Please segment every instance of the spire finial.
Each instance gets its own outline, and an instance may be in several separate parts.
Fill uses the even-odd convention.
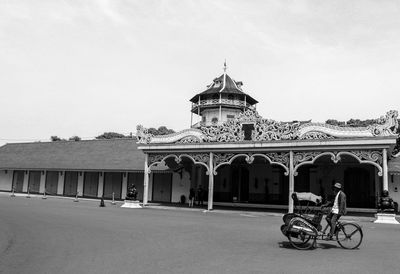
[[[226,64],[226,60],[225,58],[224,65],[224,73],[226,73],[227,65]]]

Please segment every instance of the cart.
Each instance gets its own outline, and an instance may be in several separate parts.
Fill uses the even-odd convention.
[[[281,226],[281,230],[284,236],[288,238],[292,246],[297,249],[311,249],[316,247],[316,240],[328,240],[328,235],[325,231],[330,227],[328,223],[323,230],[321,224],[323,216],[326,212],[321,206],[322,198],[312,193],[305,192],[297,193],[295,192],[291,195],[294,202],[294,213],[288,213],[283,216],[283,220],[284,224]],[[349,249],[354,249],[359,247],[363,238],[363,234],[361,226],[353,222],[344,222],[338,221],[335,226],[334,239],[342,248]]]

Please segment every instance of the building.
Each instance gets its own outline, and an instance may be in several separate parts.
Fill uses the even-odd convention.
[[[206,188],[208,209],[212,209],[214,204],[287,208],[293,211],[293,201],[289,198],[292,192],[312,192],[327,198],[331,195],[331,187],[335,180],[341,181],[349,198],[348,206],[356,210],[375,209],[378,196],[382,189],[389,189],[388,178],[388,160],[396,144],[398,125],[398,111],[390,111],[375,124],[367,127],[339,127],[321,123],[303,122],[282,122],[261,118],[255,109],[256,100],[242,91],[242,82],[237,82],[227,75],[225,69],[223,75],[217,78],[205,90],[192,98],[192,112],[201,116],[201,123],[196,123],[190,128],[174,134],[163,136],[152,136],[141,124],[137,128],[137,136],[139,140],[139,149],[145,153],[144,203],[148,202],[149,177],[154,167],[165,163],[168,167],[180,167],[190,174],[190,186],[196,188],[201,185]]]
[[[138,198],[142,201],[143,193],[144,164],[144,154],[137,148],[136,139],[113,139],[109,140],[71,141],[20,143],[7,144],[0,148],[0,191],[23,193],[42,194],[63,196],[113,199],[119,200],[125,198],[128,186],[134,183],[138,190]],[[167,167],[161,167],[150,177],[150,192],[154,184],[156,193],[167,184],[175,189],[175,196],[168,197],[167,201],[175,200],[179,202],[180,196],[177,190],[183,181],[178,172],[175,173]],[[158,199],[157,193],[153,198]],[[174,179],[175,184],[171,183]]]
[[[137,139],[122,139],[8,144],[0,148],[0,191],[12,191],[24,193],[45,193],[49,195],[72,196],[93,198],[124,199],[129,185],[135,184],[139,192],[139,198],[145,204],[152,202],[181,202],[183,196],[188,197],[190,188],[203,189],[202,196],[209,210],[215,205],[274,208],[293,210],[291,192],[311,192],[329,199],[333,182],[337,180],[341,182],[348,197],[348,208],[355,211],[372,211],[382,190],[387,189],[396,202],[400,202],[400,157],[390,159],[398,137],[398,111],[390,111],[373,125],[366,127],[341,127],[307,121],[280,122],[261,117],[256,110],[257,100],[244,91],[242,82],[233,80],[226,72],[225,67],[223,75],[214,79],[205,91],[196,94],[191,100],[192,127],[170,135],[152,136],[142,125],[137,127]],[[193,115],[197,115],[199,122],[193,123]]]

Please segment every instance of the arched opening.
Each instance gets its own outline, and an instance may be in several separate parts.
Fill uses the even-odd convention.
[[[297,170],[298,174],[295,178],[294,183],[294,192],[313,192],[314,194],[322,196],[324,201],[334,199],[332,187],[335,181],[340,182],[343,186],[343,190],[346,194],[347,198],[347,206],[351,208],[375,208],[376,202],[376,191],[379,186],[380,178],[378,175],[378,170],[373,164],[362,163],[355,157],[349,154],[340,155],[340,159],[336,164],[332,159],[332,155],[324,155],[317,158],[314,162],[300,166]]]
[[[249,164],[246,160],[246,156],[243,155],[236,158],[229,164],[220,166],[217,170],[217,174],[214,179],[214,202],[233,203],[265,204],[284,205],[288,204],[288,196],[289,191],[288,176],[285,176],[285,172],[284,168],[276,164],[272,164],[265,158],[258,156],[254,157],[254,161]]]
[[[208,175],[205,163],[197,162],[189,155],[182,154],[178,155],[171,154],[161,160],[150,165],[151,173],[149,188],[149,201],[156,202],[177,203],[188,202],[189,194],[192,187],[196,193],[196,204],[200,204],[203,201],[207,201],[208,189]]]

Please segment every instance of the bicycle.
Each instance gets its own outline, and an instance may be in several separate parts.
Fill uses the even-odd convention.
[[[305,211],[300,208],[297,213],[289,213],[284,215],[283,218],[284,223],[281,227],[281,231],[289,240],[289,241],[294,248],[302,250],[315,248],[317,240],[328,240],[328,235],[326,232],[330,226],[328,223],[322,230],[321,222],[325,213],[322,208],[316,209],[316,206],[310,208],[308,203]],[[361,245],[363,237],[363,232],[361,226],[354,222],[344,222],[338,221],[335,226],[334,235],[336,241],[343,249],[356,249]],[[300,201],[306,201],[310,197],[310,193],[294,193],[293,192],[292,199],[300,205]],[[319,203],[318,199],[315,199],[309,202]],[[320,197],[315,195],[311,193],[316,197]]]

